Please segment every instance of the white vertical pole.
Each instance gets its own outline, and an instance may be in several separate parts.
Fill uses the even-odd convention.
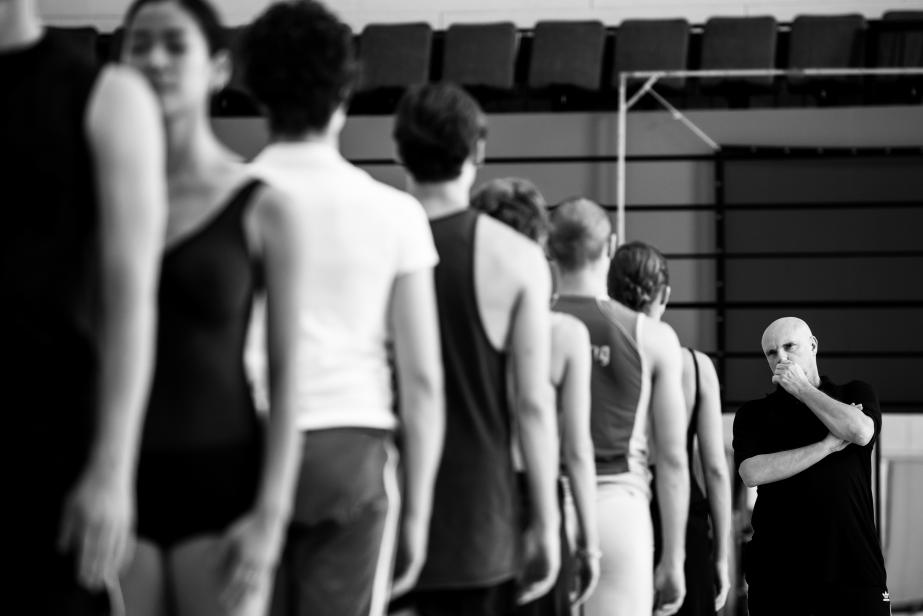
[[[625,234],[626,177],[627,109],[626,101],[627,97],[627,77],[625,73],[619,73],[619,90],[618,99],[619,103],[617,133],[618,131],[617,189],[616,239],[619,245],[625,243],[626,239]]]

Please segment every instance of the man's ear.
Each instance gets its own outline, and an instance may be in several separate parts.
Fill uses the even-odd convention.
[[[666,306],[670,298],[672,289],[669,285],[666,285],[662,291],[661,299],[661,303]]]
[[[818,350],[818,341],[816,337],[812,335],[811,338],[811,342],[812,352],[816,357]]]
[[[480,167],[485,163],[486,157],[486,140],[482,138],[479,138],[476,143],[474,155],[474,162],[476,166]]]
[[[607,243],[607,252],[606,256],[611,259],[615,254],[617,250],[618,246],[618,239],[616,233],[613,232],[609,235]]]

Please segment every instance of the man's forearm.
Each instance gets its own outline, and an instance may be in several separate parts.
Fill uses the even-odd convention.
[[[402,465],[405,470],[404,502],[403,507],[405,517],[427,522],[431,516],[433,492],[440,459],[443,449],[445,427],[444,406],[442,395],[436,386],[402,392],[403,400],[401,406],[403,441],[402,455],[404,459]]]
[[[740,465],[740,477],[749,488],[790,478],[800,473],[821,461],[832,452],[827,439],[800,448],[774,453],[757,455],[746,459]]]
[[[864,446],[870,441],[874,433],[874,422],[859,409],[854,406],[840,402],[828,396],[815,387],[808,385],[796,392],[796,397],[807,406],[825,425],[832,434],[848,442]]]
[[[730,552],[731,520],[731,494],[729,476],[726,463],[721,470],[706,469],[705,476],[711,516],[714,530],[715,561],[727,561]]]

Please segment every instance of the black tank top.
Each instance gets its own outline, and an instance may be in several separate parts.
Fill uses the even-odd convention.
[[[430,534],[430,550],[418,587],[424,589],[463,587],[490,585],[511,578],[517,570],[518,505],[511,451],[511,419],[507,401],[506,374],[506,355],[493,347],[484,328],[477,305],[474,274],[475,235],[479,214],[469,209],[430,222],[440,261],[435,270],[435,282],[439,311],[446,397],[446,438],[436,484]]]
[[[0,170],[2,174],[4,234],[0,246],[0,319],[4,328],[4,355],[10,359],[0,378],[7,415],[18,424],[12,433],[34,446],[36,431],[40,434],[43,452],[65,453],[57,447],[86,447],[93,429],[98,376],[97,319],[99,292],[98,210],[94,168],[86,126],[88,103],[98,76],[98,68],[84,60],[53,35],[46,33],[39,42],[26,48],[0,54]]]
[[[700,486],[693,471],[693,464],[694,442],[696,435],[696,428],[701,406],[700,383],[700,373],[695,351],[687,348],[692,357],[694,369],[694,402],[687,429],[686,445],[689,474],[690,495],[687,528],[687,536],[696,529],[707,528],[710,512],[707,496]],[[652,496],[650,509],[654,531],[654,550],[655,564],[659,561],[662,551],[662,526],[656,488],[652,483]],[[687,553],[687,564],[691,562],[699,562]],[[657,480],[656,469],[652,467],[652,472],[654,476],[654,484]]]
[[[693,465],[694,445],[701,403],[700,386],[700,372],[697,358],[694,349],[686,349],[691,355],[694,368],[694,402],[687,430],[687,440],[686,438],[690,489],[690,515],[707,515],[709,510],[707,497],[698,482],[693,471]]]
[[[254,180],[246,183],[213,218],[168,248],[163,258],[158,299],[157,359],[143,435],[142,452],[168,453],[244,444],[256,438],[258,420],[243,362],[243,354],[253,298],[257,285],[257,270],[248,249],[243,224],[243,217],[260,182]]]

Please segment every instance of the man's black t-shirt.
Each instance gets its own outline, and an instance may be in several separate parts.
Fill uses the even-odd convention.
[[[752,518],[753,538],[747,549],[747,577],[750,582],[861,587],[885,589],[886,575],[874,519],[871,485],[871,452],[881,430],[881,415],[877,398],[871,387],[858,380],[840,386],[823,377],[819,389],[840,402],[861,404],[863,412],[874,421],[874,438],[865,446],[850,445],[793,477],[759,486]],[[738,469],[743,461],[756,455],[782,452],[817,443],[826,437],[828,430],[807,406],[780,387],[764,398],[747,403],[737,412],[734,423],[735,462]]]

